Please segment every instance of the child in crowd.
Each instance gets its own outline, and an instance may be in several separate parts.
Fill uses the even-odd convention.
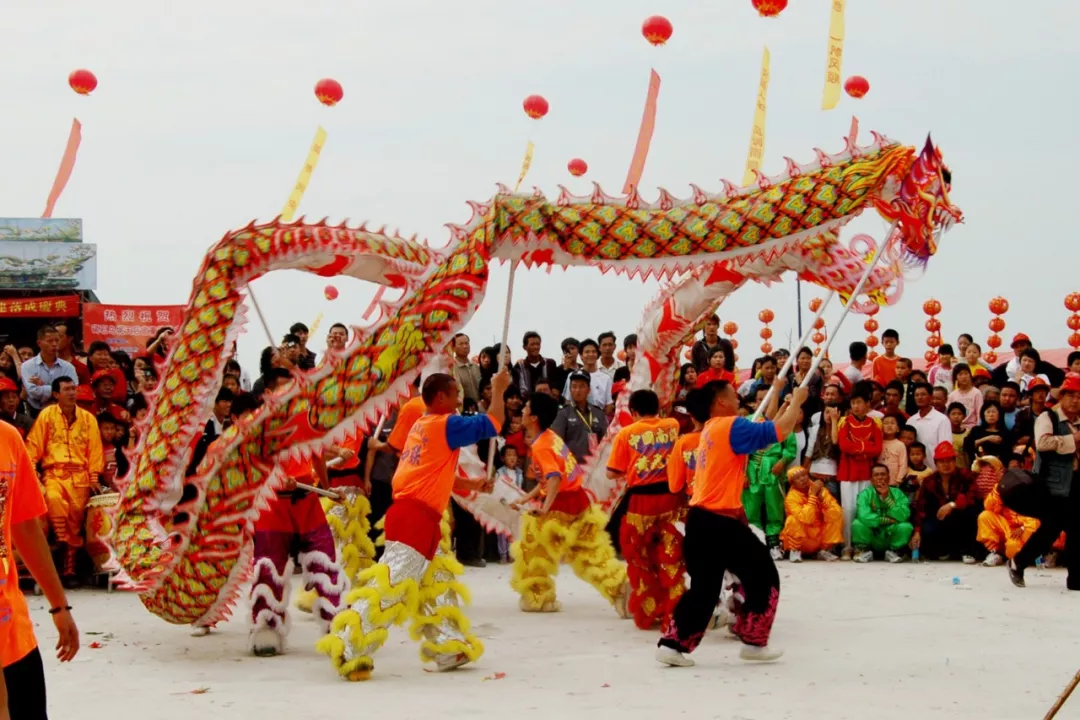
[[[845,542],[845,556],[851,556],[851,523],[855,515],[858,494],[870,486],[871,471],[883,449],[883,436],[882,429],[877,420],[869,416],[872,388],[866,380],[855,383],[850,399],[850,411],[834,429],[834,439],[840,450],[837,477],[839,482],[843,515],[843,531]]]
[[[897,378],[897,370],[896,365],[899,358],[895,352],[899,342],[899,336],[897,331],[891,328],[885,330],[882,336],[882,345],[885,353],[875,358],[872,364],[872,377],[883,386],[886,386]]]
[[[125,429],[125,424],[109,412],[102,412],[96,417],[99,430],[103,452],[103,469],[99,477],[99,483],[104,491],[110,491],[114,490],[116,477],[123,477],[128,473],[129,465],[120,447]]]
[[[969,467],[970,463],[964,450],[964,444],[971,430],[964,427],[963,423],[967,413],[967,408],[959,402],[953,402],[947,408],[948,412],[947,414],[952,427],[952,442],[957,455],[957,466],[963,468]]]
[[[944,388],[949,393],[953,388],[953,379],[952,375],[953,367],[953,363],[955,359],[952,345],[944,344],[938,348],[938,359],[937,363],[930,371],[928,381],[932,386]]]
[[[949,399],[949,391],[942,387],[934,387],[932,395],[932,404],[933,408],[944,415],[947,414],[947,410]]]
[[[953,405],[958,404],[966,411],[961,425],[964,430],[969,430],[977,425],[984,400],[983,393],[975,388],[973,382],[972,368],[965,363],[960,363],[953,369],[953,377],[956,388],[948,396],[947,414],[951,413]],[[961,467],[967,467],[967,463],[960,463]]]
[[[508,482],[519,488],[523,488],[523,474],[519,464],[519,455],[516,447],[507,443],[502,449],[501,454],[502,465],[497,472],[498,479]],[[501,564],[506,564],[510,562],[509,555],[509,548],[510,540],[504,534],[498,534],[497,544]]]
[[[915,441],[908,446],[908,473],[900,488],[908,497],[909,502],[913,501],[916,493],[926,477],[930,476],[934,472],[926,464],[926,448],[922,443]]]
[[[917,431],[912,426],[904,424],[900,429],[899,439],[906,449],[909,449],[917,440]]]
[[[968,344],[963,352],[964,358],[964,362],[972,369],[973,375],[978,367],[982,367],[987,370],[991,369],[987,363],[982,358],[982,347],[977,343],[972,342]]]
[[[890,485],[899,486],[906,477],[908,470],[907,446],[898,438],[901,431],[898,418],[893,415],[886,415],[882,420],[883,441],[882,450],[877,462],[883,465],[889,470],[890,480]]]

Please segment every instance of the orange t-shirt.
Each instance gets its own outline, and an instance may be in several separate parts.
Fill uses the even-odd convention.
[[[0,582],[0,663],[6,667],[22,659],[37,647],[32,623],[24,596],[19,589],[17,572],[13,549],[12,529],[14,525],[38,518],[46,514],[46,506],[34,468],[18,431],[6,423],[0,423],[0,568],[2,575]]]
[[[414,423],[402,450],[400,460],[392,481],[393,500],[410,499],[422,502],[441,514],[448,505],[454,484],[460,448],[474,444],[480,440],[495,437],[502,424],[492,415],[465,416],[442,414],[425,414]]]
[[[562,481],[559,487],[559,493],[575,491],[582,487],[584,476],[583,468],[578,465],[574,456],[561,437],[549,429],[541,433],[531,445],[530,459],[532,463],[532,478],[542,485],[541,494],[546,496],[546,481],[553,476],[559,476]]]
[[[667,481],[666,466],[678,435],[678,421],[672,418],[651,417],[639,420],[620,430],[613,441],[611,453],[608,462],[608,469],[625,475],[629,487],[633,487]]]
[[[685,489],[687,495],[693,495],[693,482],[697,450],[701,436],[701,432],[692,432],[678,437],[667,464],[667,474],[670,493],[679,493]]]
[[[708,420],[701,433],[693,482],[693,494],[689,503],[691,507],[700,507],[723,515],[742,510],[742,496],[748,458],[751,453],[763,449],[779,441],[775,426],[771,421],[755,422],[739,417],[721,417]]]
[[[898,355],[888,359],[885,355],[880,355],[873,360],[871,367],[871,377],[878,383],[884,387],[897,378],[896,365],[900,357]]]
[[[387,440],[387,444],[400,453],[404,448],[408,437],[413,426],[426,412],[426,407],[421,396],[415,396],[400,407],[395,424]]]

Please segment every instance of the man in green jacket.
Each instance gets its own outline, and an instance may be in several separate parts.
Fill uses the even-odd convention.
[[[795,459],[797,451],[797,442],[794,434],[789,434],[784,440],[750,456],[747,466],[747,483],[743,491],[742,500],[748,521],[765,533],[770,552],[774,561],[782,559],[783,553],[780,543],[780,535],[783,529],[785,520],[784,500],[785,490],[781,485],[781,479],[786,477],[786,469]]]
[[[898,488],[890,486],[888,467],[877,463],[872,469],[871,486],[858,494],[856,515],[852,523],[852,540],[855,550],[854,561],[864,563],[872,560],[875,552],[884,552],[885,559],[892,564],[902,562],[904,558],[902,554],[906,549],[913,533],[913,526],[909,523],[910,507],[906,495]]]

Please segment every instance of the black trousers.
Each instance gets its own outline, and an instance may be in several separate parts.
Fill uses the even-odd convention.
[[[483,546],[484,532],[482,527],[472,514],[451,500],[452,511],[454,520],[454,527],[453,534],[456,558],[462,562],[469,562],[483,559]]]
[[[369,500],[371,507],[371,512],[369,517],[371,528],[369,536],[374,544],[381,531],[374,526],[384,517],[392,502],[392,485],[388,482],[372,481]],[[384,548],[376,545],[375,561],[381,558]]]
[[[3,672],[8,695],[8,708],[11,720],[47,720],[45,676],[40,652],[36,648],[20,660],[4,668]]]
[[[761,542],[745,522],[694,507],[687,513],[683,551],[687,571],[690,577],[690,588],[684,592],[665,628],[659,644],[684,652],[691,652],[700,642],[716,608],[722,591],[725,571],[729,571],[738,577],[744,597],[733,631],[746,644],[760,646],[767,645],[779,598],[780,578],[767,546]]]
[[[927,559],[936,559],[940,557],[970,555],[978,559],[984,558],[988,552],[977,540],[977,518],[982,509],[980,505],[952,511],[943,521],[932,515],[926,518],[921,529],[920,555]]]
[[[629,502],[629,493],[625,493],[615,507],[605,529],[611,539],[612,544],[615,551],[620,557],[622,556],[620,538],[620,530],[623,517],[626,515]]]
[[[1063,530],[1066,534],[1066,546],[1065,551],[1068,568],[1067,586],[1071,589],[1080,589],[1080,484],[1074,476],[1069,498],[1046,496],[1042,499],[1038,514],[1033,515],[1040,521],[1040,526],[1014,558],[1017,568],[1023,569],[1034,564],[1038,557],[1049,552]]]

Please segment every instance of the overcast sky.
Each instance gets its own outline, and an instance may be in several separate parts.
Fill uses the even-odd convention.
[[[1080,5],[1064,2],[1022,4],[1004,0],[920,0],[849,3],[843,75],[864,74],[873,88],[861,102],[845,97],[833,112],[820,111],[830,1],[794,1],[779,20],[760,19],[747,0],[547,0],[543,2],[192,0],[182,3],[143,3],[132,0],[9,0],[0,11],[5,40],[0,45],[0,159],[0,216],[40,216],[74,115],[83,122],[83,142],[74,173],[54,215],[84,218],[85,240],[99,244],[98,295],[105,303],[186,304],[202,255],[227,231],[277,214],[285,202],[319,123],[330,136],[301,208],[308,216],[375,221],[446,244],[443,223],[467,220],[466,200],[487,199],[500,181],[513,185],[528,137],[537,145],[528,180],[552,196],[560,183],[583,193],[595,179],[612,195],[622,187],[634,146],[651,66],[662,75],[656,131],[641,185],[647,197],[660,185],[685,198],[691,182],[716,191],[719,177],[740,180],[747,152],[762,46],[767,43],[773,58],[764,171],[779,173],[785,156],[810,163],[815,145],[836,153],[855,113],[869,142],[870,128],[914,146],[932,132],[954,174],[953,200],[965,211],[966,223],[949,233],[924,277],[908,284],[902,302],[877,317],[902,335],[901,352],[917,356],[925,351],[922,302],[932,294],[942,301],[945,337],[968,331],[985,340],[989,298],[1003,293],[1012,303],[1005,335],[1025,329],[1040,347],[1063,347],[1067,334],[1063,297],[1080,286],[1077,274],[1075,89],[1080,78],[1075,37]],[[561,337],[632,332],[656,286],[580,270],[519,273],[511,325],[512,348],[529,328],[543,334],[545,354],[557,356]],[[281,272],[253,284],[275,335],[325,312],[315,349],[332,321],[358,322],[375,288],[341,279],[337,302],[322,299],[323,279]],[[779,286],[746,288],[723,305],[721,317],[739,322],[741,346],[757,348],[758,310],[774,308],[777,340],[784,344],[795,317],[794,278]],[[500,333],[508,270],[493,271],[484,304],[468,328],[476,351]],[[659,11],[671,18],[675,34],[665,48],[651,48],[639,34],[642,20]],[[324,108],[313,97],[312,86],[321,76],[339,79],[346,95],[336,108]],[[67,74],[80,66],[96,72],[100,85],[90,98],[76,96],[67,86]],[[531,92],[546,95],[552,110],[540,123],[525,118],[520,103]],[[265,337],[258,325],[249,325],[240,356],[252,371]],[[846,231],[883,234],[883,221],[867,214]],[[576,156],[589,162],[587,178],[570,178],[565,163]],[[838,334],[841,344],[865,336],[858,317]]]

